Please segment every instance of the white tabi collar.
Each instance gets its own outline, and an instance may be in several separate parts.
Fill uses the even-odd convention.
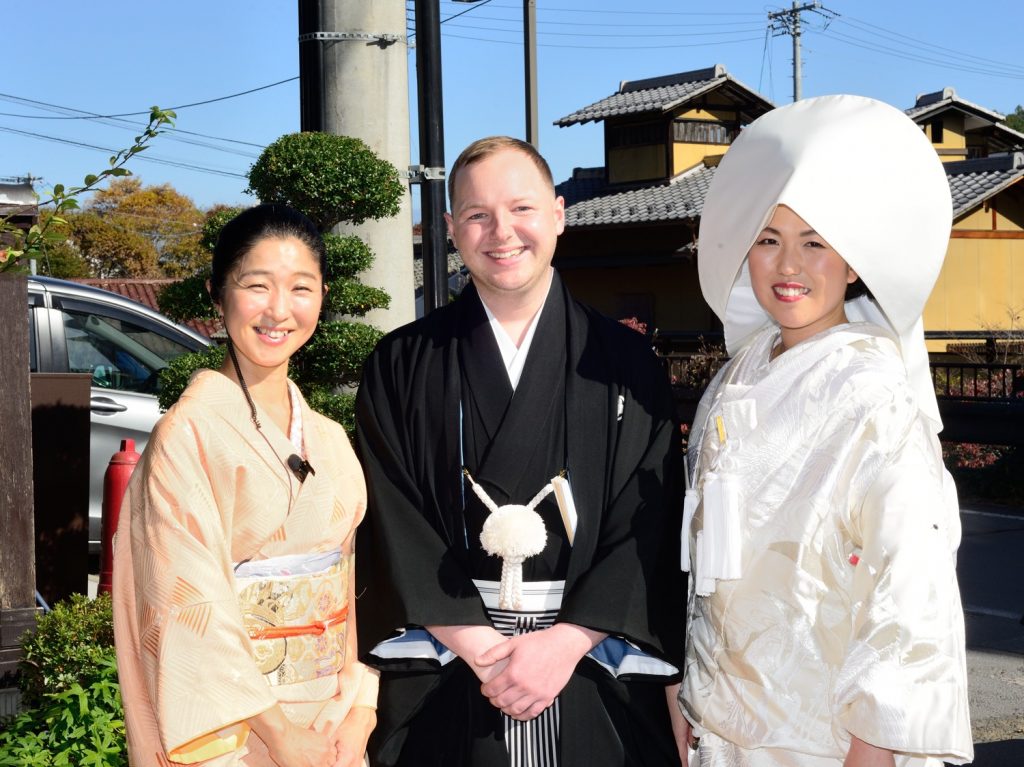
[[[553,269],[549,275],[549,284],[547,297],[535,314],[531,322],[521,345],[517,347],[514,341],[505,330],[481,296],[481,301],[502,357],[513,391],[517,388],[541,314],[550,294],[550,289],[553,278]]]

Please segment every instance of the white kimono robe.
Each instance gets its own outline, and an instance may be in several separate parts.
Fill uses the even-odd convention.
[[[701,740],[701,765],[815,767],[842,764],[852,736],[897,752],[897,766],[969,762],[973,753],[968,711],[963,617],[955,573],[955,552],[960,540],[959,510],[952,481],[942,464],[939,442],[917,405],[892,336],[873,324],[858,323],[836,326],[768,361],[779,330],[770,326],[754,336],[708,388],[695,419],[689,465],[693,482],[685,531],[692,565],[685,673],[679,700]],[[731,495],[735,525],[723,525],[710,514],[728,514],[729,503],[707,500]],[[719,489],[695,504],[710,474],[718,476]]]

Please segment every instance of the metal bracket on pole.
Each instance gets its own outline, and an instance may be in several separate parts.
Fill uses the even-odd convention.
[[[442,167],[429,167],[421,165],[411,165],[408,169],[408,176],[410,183],[421,183],[425,181],[444,181],[446,178],[446,170]]]
[[[342,41],[367,42],[374,43],[383,48],[398,42],[407,42],[407,38],[403,35],[356,32],[314,32],[300,35],[298,39],[299,43],[311,41]]]

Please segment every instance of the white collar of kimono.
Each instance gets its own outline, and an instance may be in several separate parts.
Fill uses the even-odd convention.
[[[881,102],[859,96],[839,95],[803,100],[769,112],[744,129],[722,159],[706,197],[700,223],[698,269],[703,296],[724,324],[726,347],[732,355],[759,329],[773,322],[753,296],[745,256],[778,205],[787,205],[813,228],[851,265],[872,292],[876,300],[863,297],[846,303],[847,319],[877,323],[895,335],[920,409],[939,431],[941,424],[929,369],[921,313],[942,267],[952,223],[952,200],[942,163],[921,128],[900,111]]]
[[[517,347],[514,341],[509,335],[496,317],[481,296],[481,301],[502,357],[513,391],[517,388],[542,311],[547,299],[542,304],[533,317],[521,345]],[[550,270],[547,296],[550,296],[550,290],[553,279],[553,270]]]
[[[296,385],[289,378],[287,381],[290,406],[290,415],[289,438],[293,446],[300,455],[305,458],[301,404],[301,396]]]

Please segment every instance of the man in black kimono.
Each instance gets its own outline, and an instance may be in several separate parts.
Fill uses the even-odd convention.
[[[532,145],[500,136],[475,142],[457,159],[449,177],[449,230],[473,278],[456,302],[387,335],[367,362],[357,401],[358,445],[368,483],[369,509],[357,536],[358,641],[364,660],[382,671],[377,725],[369,750],[374,765],[679,765],[675,694],[682,662],[686,586],[679,570],[678,433],[666,374],[642,337],[573,300],[551,265],[557,238],[564,228],[564,201],[555,195],[550,170]],[[489,555],[480,542],[485,523],[505,505],[532,506],[543,524],[539,545],[522,527],[506,527],[500,556]],[[511,551],[532,547],[517,586]]]

